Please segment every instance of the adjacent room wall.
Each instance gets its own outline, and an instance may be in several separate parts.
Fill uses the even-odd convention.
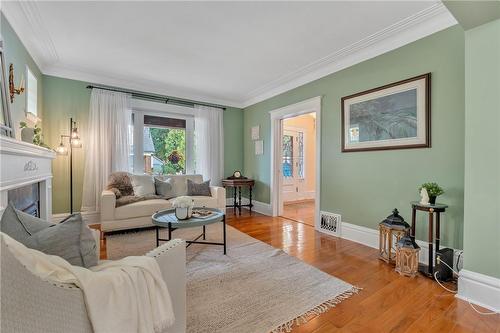
[[[465,34],[465,184],[464,231],[464,269],[500,278],[500,130],[500,19],[469,30]]]
[[[69,118],[73,117],[77,122],[82,132],[82,139],[85,146],[90,97],[90,90],[86,88],[87,82],[72,80],[44,75],[44,116],[43,120],[47,133],[47,141],[53,148],[59,144],[60,134],[68,134]],[[242,147],[243,143],[243,113],[241,109],[233,108],[227,108],[224,112],[224,137],[225,151],[224,170],[225,176],[231,175],[233,171],[242,169],[243,153]],[[69,211],[69,161],[67,156],[58,156],[53,163],[53,213],[65,213]],[[84,149],[74,149],[73,175],[74,179],[74,211],[80,211],[83,184],[84,162]]]
[[[459,26],[454,26],[395,50],[320,79],[244,109],[244,174],[256,180],[255,199],[265,203],[270,203],[270,120],[268,111],[317,96],[322,96],[322,128],[321,185],[321,210],[342,214],[343,221],[375,229],[380,221],[390,214],[391,210],[397,206],[405,220],[410,220],[410,201],[419,199],[417,188],[422,182],[435,181],[444,187],[447,193],[438,200],[450,205],[442,221],[441,244],[462,249],[463,230],[464,152],[464,30]],[[341,153],[340,140],[340,103],[341,97],[429,72],[432,74],[432,148],[348,153]],[[251,127],[259,124],[264,143],[264,155],[256,156],[253,152],[253,144],[250,134]],[[427,239],[427,223],[420,213],[417,228],[417,239]]]
[[[14,66],[14,82],[17,89],[24,74],[26,81],[26,64],[37,78],[37,87],[38,91],[37,95],[38,103],[37,107],[39,119],[43,117],[43,89],[42,74],[39,68],[30,55],[5,17],[2,12],[0,16],[0,33],[2,37],[4,45],[4,51],[6,75],[6,80],[8,80],[9,68],[11,62]],[[19,95],[15,94],[14,102],[10,106],[14,130],[17,139],[20,139],[20,135],[19,122],[25,120],[26,102],[26,93]],[[43,122],[41,127],[45,129]],[[8,89],[8,81],[7,83],[7,91]]]

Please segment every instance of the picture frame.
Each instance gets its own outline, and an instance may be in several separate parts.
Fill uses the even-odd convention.
[[[375,88],[341,98],[342,152],[353,152],[396,149],[431,148],[431,72],[421,75]]]
[[[0,39],[0,65],[1,69],[0,78],[1,82],[0,83],[1,107],[0,118],[0,134],[5,136],[14,137],[14,130],[12,126],[12,120],[10,110],[10,104],[8,99],[6,75],[6,67],[4,55],[3,41]]]

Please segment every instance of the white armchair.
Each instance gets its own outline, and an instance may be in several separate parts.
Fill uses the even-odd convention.
[[[1,244],[1,274],[0,278],[1,286],[1,314],[0,331],[7,333],[15,332],[34,333],[42,332],[61,333],[71,332],[76,333],[89,333],[93,331],[87,313],[82,290],[71,284],[56,284],[41,279],[30,272],[14,257],[2,239]],[[181,240],[171,240],[145,255],[156,258],[171,296],[175,318],[175,324],[164,332],[168,333],[184,333],[186,329],[186,261],[185,242]]]

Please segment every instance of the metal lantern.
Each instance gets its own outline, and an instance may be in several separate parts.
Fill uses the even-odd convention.
[[[410,227],[399,214],[398,210],[395,208],[392,213],[383,221],[379,225],[379,259],[383,260],[388,263],[391,263],[395,261],[395,251],[393,248],[393,244],[397,243],[406,233],[406,232]]]
[[[406,232],[405,236],[398,241],[396,247],[396,265],[395,270],[402,275],[413,277],[417,274],[418,270],[419,258],[420,247],[416,244],[414,238],[407,233]]]

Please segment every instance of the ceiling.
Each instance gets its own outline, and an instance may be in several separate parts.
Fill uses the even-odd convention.
[[[378,55],[455,24],[455,20],[441,3],[432,1],[364,2],[141,2],[120,1],[99,2],[4,2],[1,9],[44,73],[52,75],[232,106],[245,107],[356,63]]]

